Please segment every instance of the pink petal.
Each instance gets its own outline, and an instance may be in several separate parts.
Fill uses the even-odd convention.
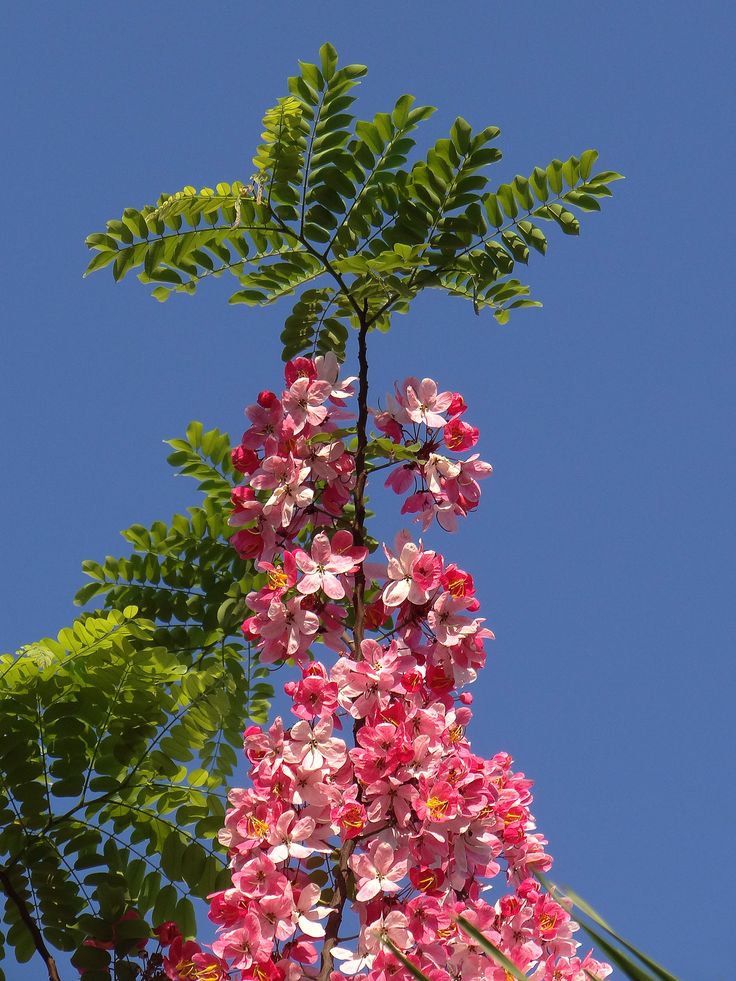
[[[358,902],[365,902],[377,896],[381,889],[378,879],[374,878],[365,881],[355,896]]]
[[[303,572],[308,573],[314,573],[317,567],[317,563],[304,551],[298,548],[294,554],[297,567]]]
[[[329,573],[324,573],[322,587],[327,596],[332,599],[337,600],[344,598],[345,594],[345,590],[344,588],[337,578]]]
[[[382,874],[386,874],[393,864],[394,854],[392,847],[386,842],[380,842],[376,848],[373,857],[373,863],[376,869]]]
[[[383,591],[383,601],[385,606],[390,607],[398,607],[408,597],[411,583],[405,579],[400,579],[389,584]]]
[[[311,550],[313,560],[318,564],[323,565],[327,563],[331,556],[331,550],[330,543],[324,532],[321,532],[314,537]]]
[[[312,574],[307,575],[298,583],[297,587],[298,591],[305,595],[308,595],[316,592],[321,588],[322,580],[322,576],[314,571]]]

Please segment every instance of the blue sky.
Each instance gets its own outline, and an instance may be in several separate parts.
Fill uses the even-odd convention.
[[[627,174],[601,215],[586,216],[579,241],[551,233],[549,254],[531,259],[528,276],[545,309],[520,312],[505,328],[436,293],[426,294],[371,351],[375,397],[405,374],[434,375],[443,386],[464,391],[495,475],[485,486],[481,510],[454,539],[433,537],[433,544],[474,573],[496,641],[476,693],[474,748],[486,755],[505,748],[536,782],[536,815],[556,858],[555,877],[574,886],[626,934],[684,978],[725,979],[731,903],[730,832],[734,816],[732,717],[734,610],[734,325],[731,304],[734,126],[727,107],[734,16],[729,5],[664,2],[574,5],[498,2],[316,3],[102,4],[9,4],[0,41],[4,145],[0,392],[4,429],[1,647],[10,651],[70,622],[81,560],[122,552],[121,527],[165,517],[192,502],[193,487],[171,477],[161,440],[181,433],[192,417],[239,435],[243,407],[258,389],[280,384],[278,332],[287,307],[261,311],[227,306],[225,282],[158,306],[134,279],[116,286],[105,272],[83,282],[84,236],[129,205],[140,206],[182,186],[248,178],[262,111],[280,94],[297,58],[312,59],[324,39],[335,43],[343,59],[369,65],[358,111],[364,116],[389,107],[403,91],[439,108],[419,140],[434,141],[460,113],[475,126],[501,126],[499,182],[591,146],[600,150],[602,167]],[[8,972],[12,979],[40,978],[40,963]]]

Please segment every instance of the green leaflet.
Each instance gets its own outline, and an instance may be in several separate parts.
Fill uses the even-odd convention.
[[[361,120],[353,114],[354,89],[366,72],[364,65],[339,66],[336,50],[328,43],[321,47],[317,63],[299,62],[299,73],[288,79],[288,92],[265,112],[254,176],[198,190],[191,186],[141,209],[127,208],[102,231],[86,238],[92,256],[87,273],[110,266],[117,281],[134,269],[160,302],[174,293],[194,293],[201,281],[229,274],[239,282],[229,302],[258,307],[297,294],[282,333],[283,359],[332,351],[343,359],[350,328],[358,327],[363,317],[372,329],[388,330],[392,313],[405,313],[417,294],[429,286],[470,301],[476,315],[487,309],[504,325],[516,309],[542,305],[530,298],[530,288],[513,277],[516,263],[528,264],[531,249],[545,255],[549,242],[539,222],[556,224],[565,234],[580,234],[579,212],[600,211],[600,200],[611,195],[610,184],[622,176],[612,171],[592,172],[598,156],[594,149],[550,164],[490,189],[488,168],[500,159],[497,126],[476,131],[460,116],[423,157],[415,155],[414,130],[435,111],[430,107],[415,107],[413,95],[400,95],[392,110]]]
[[[108,953],[78,946],[86,935],[110,940],[112,925],[127,908],[134,907],[151,923],[174,918],[188,936],[196,931],[191,897],[203,898],[228,880],[223,851],[215,839],[225,814],[227,786],[241,752],[243,719],[265,721],[272,689],[239,631],[254,570],[228,546],[225,507],[234,481],[228,435],[192,422],[184,438],[170,441],[170,463],[182,474],[193,477],[206,496],[200,504],[166,522],[132,526],[122,533],[133,550],[128,556],[83,564],[90,581],[77,595],[78,604],[101,598],[106,609],[85,613],[58,634],[0,658],[0,725],[5,736],[0,747],[0,866],[7,870],[14,888],[35,915],[48,943],[61,950],[76,950],[74,964],[99,969]],[[12,902],[5,903],[6,941],[20,961],[34,954],[32,939]],[[142,921],[128,921],[116,934],[118,955],[128,954],[147,927]]]

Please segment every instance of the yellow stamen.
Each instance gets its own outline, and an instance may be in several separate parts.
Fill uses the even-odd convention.
[[[288,580],[286,575],[283,571],[274,569],[275,570],[269,570],[267,578],[268,578],[268,584],[270,589],[274,590],[282,588],[286,586]]]
[[[426,802],[427,809],[432,819],[437,819],[443,817],[447,809],[449,801],[444,800],[436,797],[432,797]]]
[[[186,979],[186,981],[196,981],[198,969],[192,961],[183,961],[183,960],[176,965],[176,971],[181,979]]]
[[[504,824],[507,825],[522,820],[524,816],[524,812],[520,810],[515,810],[511,809],[513,810],[508,811],[504,818]]]
[[[219,968],[215,965],[210,965],[201,969],[194,977],[196,981],[218,981],[221,975]]]
[[[269,829],[267,824],[251,815],[249,816],[247,821],[249,833],[250,833],[252,837],[263,839],[268,836]]]
[[[549,914],[544,914],[540,920],[539,926],[541,931],[548,931],[554,929],[556,922],[557,917]]]
[[[456,723],[449,731],[449,738],[451,743],[456,743],[463,737],[464,733],[463,727]]]
[[[362,828],[365,822],[358,807],[352,807],[343,814],[341,818],[341,822],[345,827],[358,828]]]

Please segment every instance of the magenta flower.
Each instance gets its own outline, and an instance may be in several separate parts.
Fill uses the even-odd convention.
[[[461,614],[467,607],[467,600],[454,598],[449,592],[443,592],[435,602],[433,608],[428,614],[428,622],[438,642],[448,647],[458,645],[463,638],[470,636],[476,633],[483,619],[471,619]]]

